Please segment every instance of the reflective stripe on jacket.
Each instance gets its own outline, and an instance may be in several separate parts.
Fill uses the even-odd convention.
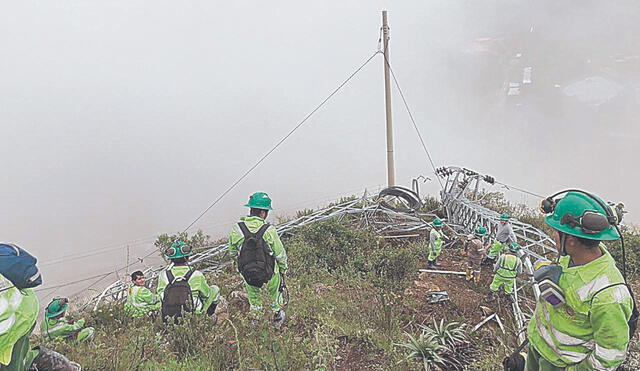
[[[0,316],[0,365],[9,365],[13,348],[17,341],[25,335],[30,333],[36,321],[39,309],[39,305],[37,297],[32,289],[19,290],[13,286],[13,284],[0,275]]]
[[[151,292],[147,287],[134,285],[129,288],[127,299],[125,306],[132,314],[135,317],[143,316],[151,311],[156,310],[160,308],[160,303],[156,295]]]
[[[494,268],[494,270],[499,276],[504,278],[511,279],[515,278],[518,274],[522,273],[522,263],[520,259],[515,255],[511,254],[501,254]]]
[[[614,260],[601,243],[602,256],[586,265],[568,267],[570,256],[562,257],[559,262],[563,269],[559,284],[565,295],[566,304],[554,307],[545,301],[538,302],[533,316],[528,327],[528,339],[542,357],[558,367],[567,367],[567,370],[614,370],[624,361],[629,340],[629,330],[627,322],[631,315],[633,305],[631,296],[626,286],[618,285],[599,291],[612,284],[624,282],[623,278],[616,266]]]
[[[442,238],[442,234],[437,230],[433,227],[430,232],[430,236],[429,247],[435,254],[436,250],[436,249],[440,249],[442,246],[443,242]]]
[[[85,321],[83,318],[73,323],[67,321],[64,317],[56,319],[50,318],[45,318],[41,323],[41,334],[49,339],[60,338],[65,338],[73,335],[79,331],[84,327]]]

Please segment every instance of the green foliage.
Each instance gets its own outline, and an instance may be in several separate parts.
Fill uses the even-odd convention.
[[[440,217],[444,217],[444,214],[441,214],[441,210],[440,210],[442,206],[441,202],[437,198],[430,196],[426,196],[422,201],[422,206],[419,211],[419,212],[428,213],[437,213]]]
[[[425,370],[430,370],[433,365],[437,365],[440,369],[447,369],[453,364],[446,358],[455,354],[457,348],[461,345],[468,343],[468,336],[466,330],[465,325],[457,322],[453,322],[445,323],[443,318],[438,322],[433,318],[433,327],[420,325],[421,333],[416,337],[408,333],[404,333],[409,342],[397,344],[396,345],[410,350],[406,357],[409,359],[421,361]]]
[[[205,234],[202,230],[198,230],[196,233],[191,236],[189,236],[188,232],[183,232],[176,234],[171,235],[167,234],[163,234],[158,236],[154,244],[159,250],[159,251],[163,252],[170,247],[177,240],[185,242],[190,245],[193,251],[196,252],[204,248],[212,245],[210,236]]]
[[[457,345],[466,342],[468,338],[464,324],[462,324],[455,322],[444,323],[444,319],[441,319],[439,323],[433,318],[433,328],[421,325],[424,334],[440,344],[451,349],[455,349]]]
[[[397,346],[408,349],[410,352],[406,357],[411,360],[416,360],[421,362],[425,371],[431,370],[434,365],[443,365],[445,360],[439,353],[449,351],[449,348],[439,343],[434,339],[423,332],[417,338],[408,333],[404,333],[408,340],[406,343],[398,343]]]
[[[637,228],[631,227],[633,226],[622,225],[621,228],[622,235],[624,239],[626,257],[627,271],[627,275],[630,277],[636,277],[640,272],[640,233]],[[605,242],[609,251],[616,260],[618,268],[622,271],[622,266],[623,262],[621,245],[620,241]]]

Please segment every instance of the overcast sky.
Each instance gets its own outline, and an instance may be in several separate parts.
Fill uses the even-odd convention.
[[[13,1],[0,4],[0,120],[2,179],[0,226],[2,239],[20,244],[38,256],[48,285],[106,272],[124,264],[128,242],[131,259],[146,254],[156,234],[183,229],[377,48],[381,9],[388,8],[391,31],[391,63],[438,166],[459,165],[490,174],[498,180],[545,195],[567,187],[581,187],[628,206],[630,221],[640,222],[638,184],[640,81],[640,10],[636,1],[573,2],[569,1],[303,1],[254,2],[77,0],[73,1]],[[254,190],[271,194],[277,215],[319,205],[342,194],[358,193],[386,182],[382,60],[379,55],[361,73],[196,225],[218,238],[245,210],[242,206]],[[397,182],[409,186],[411,177],[432,172],[397,94],[393,93]],[[525,67],[532,67],[532,84],[522,85]],[[533,203],[533,198],[510,192],[512,200]],[[106,253],[76,260],[78,254],[98,250]],[[436,195],[437,184],[427,183],[423,189]],[[509,83],[520,83],[513,95],[508,97]],[[68,296],[78,286],[58,291]]]

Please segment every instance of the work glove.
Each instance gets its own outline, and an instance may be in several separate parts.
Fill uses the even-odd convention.
[[[460,253],[461,256],[465,257],[467,254],[468,253],[464,250],[461,250]]]

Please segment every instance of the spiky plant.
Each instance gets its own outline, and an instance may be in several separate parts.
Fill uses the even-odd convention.
[[[417,338],[408,333],[405,333],[409,341],[405,343],[394,344],[396,345],[410,350],[411,352],[407,355],[407,359],[421,361],[425,371],[430,371],[435,364],[443,364],[444,360],[440,353],[449,351],[450,349],[446,346],[439,343],[423,332]]]
[[[466,342],[468,338],[466,331],[465,325],[458,322],[450,322],[445,324],[442,318],[439,323],[434,319],[433,322],[433,328],[427,326],[419,325],[423,330],[423,334],[431,338],[439,344],[454,350],[458,344],[461,344]]]

